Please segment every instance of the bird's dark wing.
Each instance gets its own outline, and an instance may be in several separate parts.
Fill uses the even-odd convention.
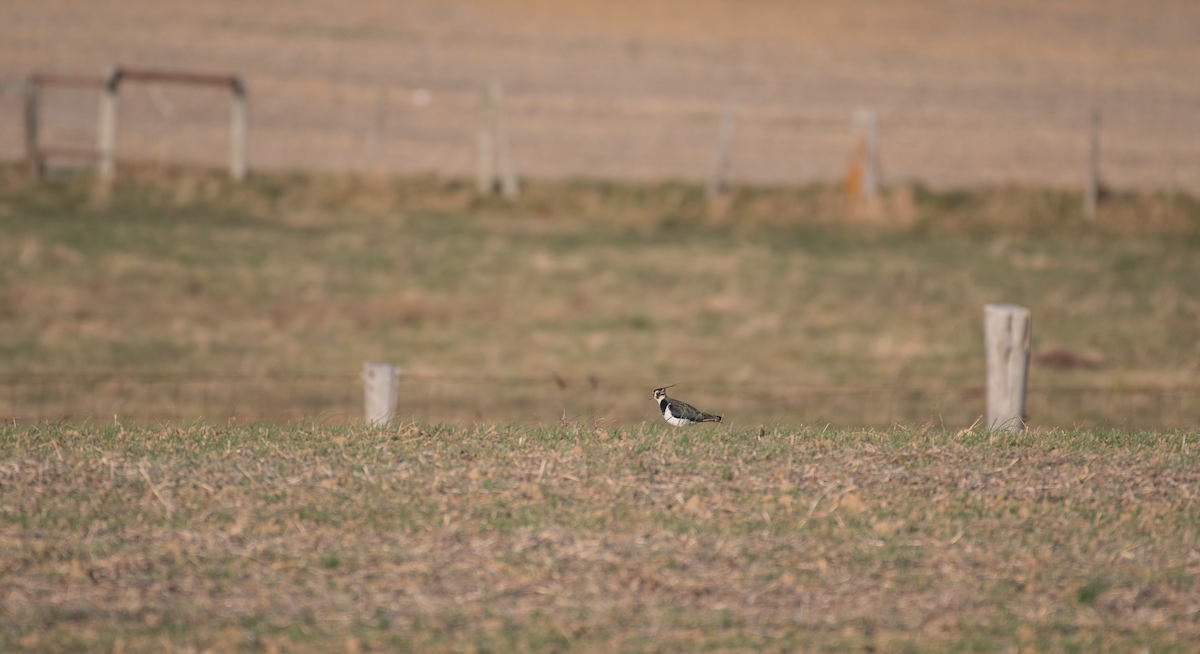
[[[689,404],[677,400],[671,399],[668,403],[668,407],[673,417],[696,421],[700,420],[705,414]]]

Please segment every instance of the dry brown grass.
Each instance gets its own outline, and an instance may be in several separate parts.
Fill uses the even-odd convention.
[[[602,430],[568,424],[552,429],[328,429],[310,425],[183,428],[6,428],[0,436],[0,556],[5,582],[0,598],[0,642],[7,651],[555,651],[840,650],[905,651],[1179,651],[1198,639],[1197,463],[1193,433],[1052,432],[1006,437],[926,428],[885,432],[680,430]]]

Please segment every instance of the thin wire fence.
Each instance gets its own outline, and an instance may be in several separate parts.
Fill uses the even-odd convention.
[[[144,374],[125,373],[0,375],[0,418],[21,422],[52,421],[182,421],[357,422],[364,418],[363,385],[357,374],[263,376]],[[554,423],[564,419],[613,426],[637,424],[657,419],[656,407],[649,401],[651,388],[631,381],[590,378],[577,380],[453,375],[400,375],[398,420],[428,423]],[[723,413],[731,426],[823,424],[846,427],[922,424],[929,421],[949,429],[971,426],[986,412],[984,386],[887,384],[828,387],[800,385],[711,383],[689,383],[682,397],[707,410]],[[1200,425],[1200,387],[1078,387],[1031,387],[1026,408],[1030,425],[1044,427],[1195,428]]]
[[[421,88],[397,85],[264,79],[250,86],[250,169],[380,172],[471,177],[475,171],[480,91],[459,86]],[[517,172],[526,177],[705,180],[711,172],[726,98],[604,97],[505,89],[506,112]],[[1082,189],[1086,174],[1089,110],[1063,111],[1047,99],[1044,106],[945,110],[920,106],[878,109],[883,180],[957,186],[1013,183]],[[855,108],[758,103],[741,99],[729,155],[729,179],[746,183],[809,183],[843,179],[858,142],[852,119]],[[222,93],[148,83],[122,92],[117,157],[126,160],[222,166],[227,158],[228,102]],[[1130,106],[1102,106],[1101,175],[1107,185],[1119,188],[1174,188],[1200,193],[1200,117],[1161,109],[1171,121],[1159,120]],[[59,138],[84,144],[94,138],[98,100],[95,91],[63,90],[43,99],[48,142]],[[0,95],[0,159],[22,157],[20,80],[7,80]],[[1159,103],[1173,107],[1187,99],[1170,97]]]

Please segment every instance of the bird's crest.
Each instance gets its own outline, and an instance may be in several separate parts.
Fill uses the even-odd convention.
[[[665,390],[673,387],[679,384],[675,384],[653,390],[652,399],[655,400],[660,400],[666,396]]]

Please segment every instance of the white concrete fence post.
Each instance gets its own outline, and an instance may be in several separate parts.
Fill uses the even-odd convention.
[[[233,93],[231,109],[231,152],[230,175],[234,181],[242,181],[247,175],[247,143],[249,128],[249,113],[246,86],[240,77],[234,77],[231,82]]]
[[[111,71],[101,93],[98,118],[97,141],[97,147],[99,158],[97,174],[101,179],[110,180],[115,176],[115,153],[117,138],[118,114],[118,91],[120,79],[117,71]]]
[[[36,75],[27,81],[25,89],[25,121],[26,155],[32,173],[35,178],[40,179],[43,173],[43,164],[40,152],[39,133],[39,108],[42,92],[41,85]]]
[[[477,189],[479,193],[484,195],[492,193],[496,175],[496,163],[494,138],[492,97],[489,91],[489,87],[485,87],[480,100],[477,130]]]
[[[1019,306],[1003,304],[990,304],[985,306],[985,343],[987,359],[987,427],[994,431],[1019,432],[1025,428],[1025,403],[1031,348],[1031,315],[1029,310]]]
[[[739,101],[734,97],[730,97],[726,102],[719,130],[713,167],[707,190],[710,199],[726,191],[730,155],[739,106]]]
[[[364,383],[365,411],[365,419],[369,425],[385,426],[395,418],[397,408],[399,377],[400,372],[399,368],[388,364],[363,361],[363,371],[361,377]]]
[[[513,162],[504,108],[503,88],[499,81],[493,80],[484,89],[481,99],[477,134],[478,144],[478,161],[477,168],[479,194],[491,194],[498,182],[501,191],[506,198],[515,198],[519,193],[519,186]]]
[[[1082,211],[1086,220],[1091,221],[1095,219],[1096,210],[1100,187],[1100,175],[1099,171],[1100,157],[1100,138],[1101,120],[1099,110],[1094,109],[1090,115],[1088,134],[1088,158]]]
[[[879,150],[879,132],[877,114],[873,109],[861,108],[855,111],[853,121],[861,143],[865,149],[860,192],[860,199],[869,200],[875,198],[878,194],[881,183],[881,176]]]
[[[514,198],[520,193],[513,161],[505,111],[502,86],[499,81],[493,81],[490,92],[494,99],[495,128],[498,164],[501,180],[501,186],[503,195],[508,198]]]

